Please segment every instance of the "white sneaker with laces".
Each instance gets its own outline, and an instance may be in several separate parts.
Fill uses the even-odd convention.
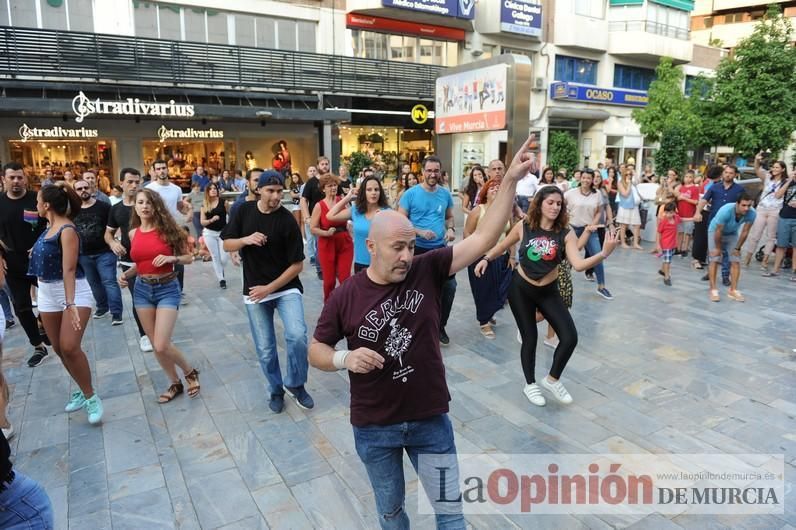
[[[535,383],[530,384],[526,384],[523,390],[523,392],[528,400],[533,404],[540,407],[546,405],[546,400],[542,394],[540,387]]]
[[[558,337],[556,336],[555,336],[551,339],[549,339],[545,338],[543,342],[545,346],[547,346],[553,349],[557,348],[560,342]]]
[[[552,382],[545,376],[540,382],[540,385],[552,393],[555,398],[560,402],[564,404],[571,404],[574,400],[560,381]]]
[[[145,335],[140,338],[139,343],[139,347],[142,352],[151,352],[153,351],[153,347],[147,335]]]

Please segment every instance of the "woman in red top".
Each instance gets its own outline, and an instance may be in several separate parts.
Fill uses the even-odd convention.
[[[325,198],[318,202],[312,211],[310,225],[312,234],[318,236],[318,259],[320,263],[322,274],[324,298],[325,303],[336,284],[336,280],[342,283],[350,276],[353,258],[353,242],[346,228],[346,222],[330,222],[327,218],[328,213],[335,203],[342,199],[337,195],[338,181],[332,174],[327,174],[319,178],[319,186],[324,190]]]
[[[186,233],[178,227],[159,194],[144,188],[137,193],[130,223],[131,258],[135,264],[120,276],[119,284],[126,288],[128,279],[137,274],[133,296],[134,304],[142,325],[153,346],[156,358],[171,382],[170,386],[159,398],[159,403],[169,402],[185,390],[177,373],[176,365],[183,371],[188,387],[188,396],[194,397],[198,396],[200,388],[197,369],[193,368],[184,355],[173,343],[171,339],[180,303],[180,289],[174,265],[179,263],[188,264],[192,262],[192,256],[187,250]]]

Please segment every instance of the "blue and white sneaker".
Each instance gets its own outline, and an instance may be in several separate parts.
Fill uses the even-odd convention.
[[[81,409],[85,406],[86,402],[86,398],[81,390],[75,390],[71,395],[69,402],[65,405],[65,412],[69,413],[77,411]]]
[[[85,400],[85,404],[87,412],[88,420],[90,424],[95,425],[101,422],[104,411],[101,401],[99,397],[96,393],[90,398]]]
[[[302,385],[302,386],[292,388],[285,386],[285,391],[287,395],[293,399],[299,407],[308,410],[314,408],[314,401]]]
[[[603,287],[597,289],[597,293],[605,299],[608,300],[613,300],[614,298],[613,296],[607,288]]]

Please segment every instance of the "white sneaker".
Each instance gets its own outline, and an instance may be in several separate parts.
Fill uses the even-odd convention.
[[[530,384],[526,384],[523,390],[523,392],[529,401],[533,404],[540,407],[546,405],[546,401],[543,395],[542,395],[540,387],[535,383]]]
[[[142,352],[151,352],[153,351],[153,347],[147,335],[145,335],[140,338],[139,343],[139,347]]]
[[[2,428],[2,431],[3,435],[7,441],[11,439],[15,436],[16,433],[13,426],[9,422],[9,427],[7,428]]]
[[[555,336],[551,339],[549,339],[545,338],[543,342],[545,346],[547,346],[553,349],[557,348],[560,342],[558,337],[556,336]]]
[[[546,376],[540,381],[540,385],[552,393],[555,398],[560,402],[564,404],[572,404],[573,399],[560,380],[553,383]]]

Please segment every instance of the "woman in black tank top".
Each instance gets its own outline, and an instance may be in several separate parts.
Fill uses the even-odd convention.
[[[583,271],[603,261],[617,245],[616,233],[607,233],[602,251],[597,255],[583,259],[580,253],[589,236],[597,227],[588,226],[579,240],[568,227],[568,217],[562,192],[555,186],[544,186],[535,194],[525,221],[516,225],[505,239],[487,253],[475,267],[476,274],[481,274],[491,259],[501,255],[520,240],[520,264],[513,277],[508,300],[522,339],[521,360],[526,382],[523,392],[532,404],[542,407],[547,403],[541,392],[540,386],[548,390],[560,403],[569,404],[573,398],[559,380],[563,371],[577,344],[577,330],[558,289],[557,281],[559,264],[566,258],[576,271]],[[535,358],[537,338],[536,310],[540,311],[559,337],[549,375],[543,378],[537,386],[535,378]]]

